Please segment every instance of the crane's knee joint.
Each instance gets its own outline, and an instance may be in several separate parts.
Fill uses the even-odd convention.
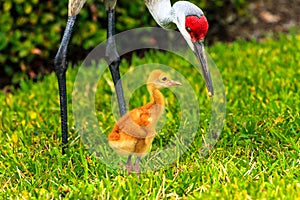
[[[105,4],[106,8],[107,11],[112,10],[115,8],[117,0],[105,0]]]
[[[116,58],[111,62],[109,66],[111,70],[115,70],[113,71],[117,70],[118,71],[119,70],[120,58],[118,57]]]
[[[63,58],[63,56],[56,56],[54,61],[54,65],[55,71],[57,76],[61,76],[65,74],[67,69],[67,63],[66,59]]]

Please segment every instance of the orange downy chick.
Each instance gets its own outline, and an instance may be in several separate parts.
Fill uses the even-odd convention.
[[[159,70],[155,70],[151,72],[151,73],[147,81],[147,88],[149,93],[151,97],[151,101],[142,107],[136,108],[132,110],[123,116],[114,126],[112,131],[108,136],[109,143],[110,147],[114,149],[118,154],[128,156],[127,167],[128,172],[129,174],[133,169],[139,176],[140,170],[139,162],[141,157],[146,155],[149,151],[153,140],[155,136],[155,128],[156,124],[163,112],[165,107],[165,104],[163,95],[160,91],[160,89],[165,88],[172,86],[177,86],[181,83],[171,80],[167,74]],[[133,167],[131,160],[132,155],[136,155],[137,157]]]

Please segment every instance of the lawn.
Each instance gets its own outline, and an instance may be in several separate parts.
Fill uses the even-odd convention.
[[[291,33],[259,42],[236,41],[230,44],[218,43],[207,49],[222,75],[226,96],[226,118],[223,130],[215,146],[208,155],[201,157],[199,153],[201,146],[201,139],[208,129],[211,109],[210,101],[206,92],[204,82],[189,64],[174,54],[150,51],[142,59],[134,55],[131,64],[124,60],[121,64],[122,74],[136,69],[141,65],[148,63],[160,63],[170,66],[180,72],[189,82],[198,99],[200,120],[198,129],[191,133],[195,137],[187,151],[172,163],[160,169],[141,174],[140,180],[136,175],[127,175],[124,170],[118,170],[125,158],[119,158],[119,166],[115,167],[107,165],[86,148],[79,136],[78,125],[74,122],[72,106],[72,92],[78,68],[68,69],[67,76],[70,141],[66,156],[61,154],[61,138],[59,118],[59,102],[56,78],[53,73],[34,84],[30,79],[22,81],[19,88],[7,94],[0,93],[0,146],[0,191],[3,199],[56,199],[64,197],[68,199],[146,199],[176,198],[193,199],[205,198],[210,199],[297,199],[300,195],[300,92],[300,34]],[[103,133],[108,134],[116,122],[111,107],[113,91],[110,76],[107,69],[99,80],[96,96],[95,106],[97,119]],[[159,149],[172,140],[177,131],[180,115],[180,102],[171,90],[163,90],[167,106],[163,121],[153,144],[153,150]],[[149,99],[145,86],[134,90],[130,99],[130,109],[145,104]]]

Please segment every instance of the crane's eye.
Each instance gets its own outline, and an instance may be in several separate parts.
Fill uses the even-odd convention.
[[[167,80],[167,76],[166,78],[165,76],[161,78],[162,81],[166,81]]]
[[[186,27],[187,32],[190,32],[188,33],[192,32],[192,29],[190,27]]]

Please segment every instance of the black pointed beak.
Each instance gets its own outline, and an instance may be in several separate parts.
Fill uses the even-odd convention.
[[[206,56],[204,48],[204,41],[202,40],[200,40],[196,42],[193,42],[194,46],[194,52],[196,55],[201,65],[201,67],[204,77],[208,91],[208,94],[211,98],[214,94],[214,91],[210,74],[208,67]]]

